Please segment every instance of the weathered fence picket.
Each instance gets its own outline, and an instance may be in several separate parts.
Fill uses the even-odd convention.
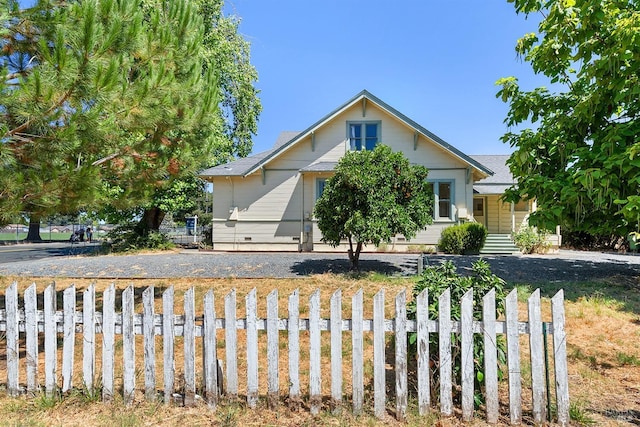
[[[439,373],[439,410],[444,416],[453,414],[453,395],[452,336],[459,336],[462,359],[460,368],[462,419],[468,422],[474,415],[474,377],[474,336],[481,336],[484,349],[484,390],[487,422],[496,424],[499,416],[497,343],[498,335],[506,335],[510,422],[521,423],[523,410],[520,337],[527,334],[531,372],[531,415],[535,424],[543,424],[547,416],[544,333],[553,333],[553,361],[558,423],[565,425],[569,423],[569,404],[564,303],[562,290],[551,299],[552,322],[542,321],[540,290],[529,295],[527,307],[528,322],[519,321],[517,292],[513,290],[505,299],[505,320],[497,320],[495,294],[493,290],[482,297],[482,320],[473,319],[473,291],[469,289],[460,302],[460,320],[452,320],[451,292],[447,290],[438,297],[439,311],[436,319],[429,319],[429,296],[426,290],[417,296],[415,320],[407,320],[406,291],[395,295],[395,316],[385,320],[385,293],[382,288],[373,298],[373,319],[364,319],[363,290],[359,290],[351,297],[351,319],[343,319],[342,291],[336,290],[329,299],[329,319],[321,318],[322,306],[319,289],[312,293],[308,301],[308,319],[301,318],[298,289],[288,296],[287,318],[279,318],[277,289],[268,294],[266,300],[266,319],[258,318],[258,296],[255,288],[245,298],[246,316],[242,320],[236,317],[236,291],[231,291],[224,297],[224,317],[216,318],[214,294],[211,289],[204,295],[202,314],[196,313],[195,288],[188,289],[183,295],[183,314],[175,315],[175,290],[171,286],[162,293],[162,314],[155,313],[155,291],[153,286],[142,291],[142,314],[135,313],[135,290],[131,285],[121,292],[121,312],[116,312],[116,290],[113,284],[102,292],[102,311],[96,311],[96,292],[93,284],[82,292],[82,312],[77,311],[75,285],[62,291],[63,310],[57,312],[55,284],[44,289],[42,306],[39,310],[35,283],[25,289],[21,306],[16,282],[5,289],[4,309],[0,311],[0,331],[6,332],[0,350],[6,356],[7,394],[15,396],[25,391],[20,384],[20,370],[26,371],[26,391],[32,393],[40,389],[42,380],[47,394],[79,388],[94,394],[96,385],[101,383],[103,400],[110,401],[116,392],[114,385],[116,366],[121,366],[123,400],[130,405],[136,398],[136,368],[144,374],[144,386],[138,386],[148,401],[158,399],[157,376],[162,375],[165,404],[180,396],[186,406],[194,404],[200,386],[202,397],[214,409],[222,395],[237,400],[239,389],[238,356],[246,356],[246,398],[248,407],[256,408],[260,394],[265,395],[270,408],[277,408],[285,392],[291,409],[298,410],[302,401],[300,366],[308,363],[308,402],[310,411],[315,415],[323,409],[323,378],[331,383],[324,388],[330,391],[330,411],[343,411],[345,389],[343,373],[344,331],[351,332],[351,397],[353,413],[363,413],[366,380],[372,383],[373,414],[382,418],[390,409],[398,419],[406,419],[409,395],[409,377],[415,374],[418,411],[422,416],[432,409],[431,353],[436,353]],[[408,333],[416,333],[416,358],[415,373],[409,369],[407,339]],[[281,391],[281,346],[287,345],[288,391]],[[74,377],[75,339],[82,339],[82,376]],[[386,370],[389,342],[393,343],[394,384],[387,384]],[[219,329],[224,329],[225,371],[221,371],[216,334]],[[182,384],[176,385],[176,350],[181,346],[183,355]],[[162,373],[156,372],[156,335],[162,335]],[[142,336],[144,367],[136,366],[136,336]],[[266,361],[260,361],[259,331],[266,331]],[[365,376],[365,351],[373,355],[372,372]],[[238,348],[238,330],[244,330],[247,344]],[[266,374],[266,390],[259,390],[261,368]],[[301,334],[308,348],[308,361],[302,358]],[[62,384],[58,384],[58,350],[61,354]],[[44,378],[39,378],[38,366],[41,357],[44,361]],[[323,376],[322,360],[330,365],[330,376]],[[386,402],[388,389],[394,390],[395,403]],[[430,348],[429,336],[438,337],[438,348]],[[38,349],[39,335],[44,333],[44,350]],[[330,344],[330,354],[323,353],[323,341]],[[371,336],[371,347],[365,349],[365,336]],[[102,368],[98,375],[95,369],[98,357]],[[57,347],[59,333],[62,337],[61,350]],[[102,342],[101,348],[96,348],[98,334]],[[26,359],[21,363],[21,345]],[[116,354],[122,354],[122,361],[116,361]],[[287,331],[286,340],[280,331]]]
[[[62,368],[62,373],[63,381],[62,392],[67,392],[72,388],[73,372],[73,363],[75,351],[76,323],[76,290],[74,284],[63,291],[63,345]],[[26,307],[26,298],[25,305]]]
[[[45,373],[45,388],[46,394],[50,396],[55,393],[57,386],[57,379],[56,375],[57,371],[57,333],[56,310],[56,296],[55,285],[51,284],[45,289],[44,296],[44,321]],[[63,348],[63,354],[65,353]]]
[[[450,416],[453,411],[452,380],[452,368],[451,341],[452,328],[451,319],[451,294],[449,288],[440,295],[438,305],[439,309],[438,318],[438,339],[440,360],[440,403],[441,413],[446,416]]]
[[[145,367],[144,371],[145,389],[145,395],[146,399],[152,401],[156,399],[156,371],[155,358],[156,354],[155,343],[155,326],[154,303],[155,302],[154,287],[145,288],[142,295],[143,309],[143,326],[144,348],[144,359]]]
[[[184,295],[184,324],[182,333],[184,346],[183,345],[184,353],[184,405],[191,406],[195,404],[196,386],[196,382],[195,361],[196,357],[195,353],[196,349],[195,336],[195,294],[194,288],[190,288]]]
[[[135,388],[135,347],[134,324],[134,290],[131,285],[122,292],[122,322],[123,348],[123,383],[124,399],[127,404],[133,403]]]
[[[310,411],[314,416],[320,412],[322,398],[321,391],[321,339],[320,316],[320,291],[316,290],[310,297],[309,306],[309,338],[310,342],[309,361],[309,385]]]
[[[522,416],[521,411],[521,383],[520,360],[519,327],[518,316],[517,293],[515,288],[507,295],[505,305],[507,352],[508,379],[509,391],[510,415],[512,424],[520,424]]]
[[[396,405],[396,417],[403,420],[406,418],[406,414],[408,402],[408,386],[407,382],[408,364],[407,341],[405,338],[397,341],[395,347]],[[396,314],[395,321],[395,337],[407,337],[407,331],[406,291],[402,291],[396,296],[395,303],[395,310]]]
[[[461,379],[462,401],[462,417],[464,421],[469,421],[473,418],[474,400],[474,381],[475,377],[474,373],[473,312],[473,290],[471,289],[464,294],[461,303],[461,333]]]
[[[258,382],[259,378],[258,373],[259,356],[258,347],[257,302],[257,295],[255,287],[246,297],[246,336],[247,366],[247,403],[250,408],[256,408],[258,401]]]
[[[216,328],[216,320],[213,290],[209,290],[204,297],[204,306],[203,325],[204,329],[203,350],[204,385],[206,390],[205,397],[212,409],[216,409],[218,393],[222,391],[218,386],[217,351]]]
[[[83,293],[83,317],[83,376],[84,386],[89,393],[93,393],[95,373],[95,338],[96,334],[95,327],[95,288],[92,283]]]
[[[235,399],[238,394],[238,375],[237,352],[237,333],[236,320],[236,293],[233,289],[230,293],[225,296],[225,334],[226,348],[227,394],[230,399]]]
[[[115,323],[116,319],[115,312],[115,285],[111,284],[103,293],[102,334],[102,383],[103,387],[102,392],[103,400],[108,401],[112,400],[114,393],[114,373],[115,351]]]
[[[535,424],[542,424],[546,418],[545,401],[544,397],[545,391],[544,364],[544,357],[543,336],[541,312],[540,299],[540,292],[538,288],[528,299],[529,342],[530,346],[532,393],[532,413]]]
[[[352,378],[353,400],[353,412],[357,415],[362,413],[364,398],[364,353],[363,324],[363,292],[361,288],[352,298]]]
[[[374,310],[373,329],[373,361],[374,367],[373,371],[374,393],[374,414],[379,418],[383,416],[385,412],[386,394],[386,369],[385,346],[384,313],[384,289],[381,289],[374,297],[373,306]]]
[[[568,378],[567,359],[565,321],[564,300],[564,293],[561,289],[551,300],[552,308],[553,339],[554,353],[554,360],[558,422],[563,425],[569,424],[569,401]]]
[[[278,290],[273,290],[267,297],[267,349],[268,377],[267,381],[268,389],[268,406],[273,409],[277,408],[279,397],[279,345]]]
[[[10,396],[15,396],[19,394],[19,349],[18,345],[19,333],[18,293],[17,290],[17,284],[14,283],[6,289],[5,296],[6,322],[5,330],[6,332],[6,342],[7,380],[7,387]]]
[[[288,298],[288,336],[289,350],[288,354],[289,360],[289,386],[290,408],[295,411],[299,408],[301,401],[301,392],[299,376],[300,343],[299,336],[299,291],[295,290]]]
[[[174,299],[174,288],[170,287],[163,292],[162,299],[163,306],[162,325],[163,340],[164,390],[164,399],[165,403],[169,403],[173,397],[175,378],[175,359],[174,354],[175,332]]]
[[[342,405],[342,388],[343,384],[342,361],[342,333],[343,329],[342,322],[342,297],[341,290],[337,290],[332,295],[330,301],[330,322],[331,362],[331,404],[333,413],[336,414],[340,412]]]
[[[417,322],[417,347],[418,351],[417,366],[417,383],[421,385],[418,389],[418,406],[420,415],[425,415],[430,405],[431,386],[430,375],[429,344],[428,331],[429,331],[428,320],[428,290],[425,289],[418,295],[417,300],[416,318]]]
[[[483,333],[484,355],[485,402],[486,410],[486,418],[489,423],[497,423],[499,415],[498,384],[497,340],[496,329],[496,313],[495,290],[491,289],[483,298]]]
[[[25,327],[26,359],[27,391],[31,393],[36,392],[38,388],[37,378],[38,366],[38,323],[37,300],[36,285],[32,284],[29,288],[27,288],[24,294]]]

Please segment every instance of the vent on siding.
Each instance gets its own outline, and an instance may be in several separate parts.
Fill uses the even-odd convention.
[[[244,241],[251,241],[252,239],[252,237],[244,237]]]
[[[300,241],[300,237],[293,237],[293,241]]]
[[[406,241],[405,237],[398,237],[397,240],[399,242],[401,242]]]

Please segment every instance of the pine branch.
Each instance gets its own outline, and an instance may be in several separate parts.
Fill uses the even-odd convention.
[[[71,95],[74,89],[73,88],[68,90],[62,98],[48,109],[42,116],[47,116],[57,109],[61,107]],[[13,129],[6,132],[3,138],[12,137],[29,127],[37,118],[32,118],[16,128]]]

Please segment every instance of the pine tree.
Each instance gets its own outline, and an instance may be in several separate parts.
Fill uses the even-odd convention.
[[[146,8],[134,2],[120,2],[112,0],[92,0],[71,3],[42,0],[31,9],[19,10],[15,2],[3,5],[5,34],[3,38],[0,65],[5,77],[0,84],[0,137],[2,142],[0,150],[0,184],[9,184],[0,191],[0,221],[9,221],[18,212],[27,212],[32,223],[51,213],[67,213],[93,209],[113,200],[126,205],[149,198],[155,188],[191,165],[191,158],[209,155],[219,142],[220,121],[217,112],[219,100],[218,79],[214,68],[203,69],[204,24],[193,3],[188,0],[177,0]]]

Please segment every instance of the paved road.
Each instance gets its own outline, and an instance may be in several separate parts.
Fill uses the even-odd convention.
[[[61,241],[57,242],[29,243],[17,243],[0,245],[0,264],[13,263],[23,261],[27,261],[53,257],[68,256],[91,253],[98,249],[99,245],[95,243],[90,244],[86,242],[72,244],[67,241]]]
[[[180,252],[137,255],[77,256],[57,256],[41,259],[0,263],[0,275],[43,277],[102,278],[167,278],[178,277],[201,278],[224,278],[228,277],[247,278],[293,278],[330,272],[341,273],[349,271],[350,265],[344,253],[243,253],[199,252],[195,249]],[[558,254],[539,255],[484,256],[491,266],[494,273],[510,282],[529,283],[594,280],[616,276],[634,278],[640,277],[640,255],[566,251],[562,251]],[[416,273],[418,254],[399,254],[363,253],[360,263],[362,272],[375,271],[391,275],[410,275]],[[447,260],[454,262],[462,272],[468,271],[476,256],[428,255],[428,261],[431,266]]]

